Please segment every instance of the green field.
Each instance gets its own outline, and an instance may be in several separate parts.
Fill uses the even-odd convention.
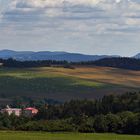
[[[140,138],[140,136],[121,135],[111,134],[88,134],[72,133],[41,133],[33,132],[35,133],[27,132],[0,132],[0,140],[139,140]]]
[[[5,97],[10,98],[18,96],[26,96],[34,98],[49,98],[57,100],[61,100],[80,99],[86,99],[84,98],[92,99],[102,97],[103,95],[110,94],[118,94],[123,93],[127,91],[136,90],[138,91],[140,86],[140,72],[138,71],[123,70],[119,69],[102,67],[76,67],[75,69],[71,69],[51,67],[46,67],[42,68],[19,69],[9,68],[1,68],[0,71],[0,101],[2,102],[3,101]]]

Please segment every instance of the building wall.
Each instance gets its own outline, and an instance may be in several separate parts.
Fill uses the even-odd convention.
[[[11,109],[3,109],[2,108],[1,113],[8,113],[8,115],[15,114],[13,115],[20,116],[22,112],[22,110],[20,109],[15,109],[9,108]]]
[[[27,108],[23,110],[21,109],[16,108],[12,108],[8,107],[8,108],[3,109],[2,108],[1,113],[8,113],[8,115],[15,114],[16,116],[20,116],[23,112],[23,116],[24,115],[28,117],[32,117],[38,113],[38,110],[34,108]]]

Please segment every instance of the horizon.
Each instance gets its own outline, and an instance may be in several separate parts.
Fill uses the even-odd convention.
[[[95,54],[104,55],[117,55],[129,57],[134,55],[140,52],[140,39],[140,13],[140,4],[139,0],[52,0],[0,0],[0,28],[1,32],[0,37],[0,49],[5,49],[21,51],[23,50],[32,51],[62,51],[74,53],[79,53],[91,55]]]
[[[5,49],[0,49],[0,53],[2,51],[8,51],[21,52],[31,52],[35,53],[40,52],[49,52],[56,53],[54,52],[68,53],[75,54],[86,55],[95,56],[93,55],[97,56],[95,55],[100,56],[104,56],[102,55],[108,56],[112,56],[125,57],[133,57],[139,54],[140,54],[139,52],[131,56],[123,56],[116,54],[89,54],[77,52],[73,52],[63,51],[56,51],[42,50],[37,51],[29,50],[19,50]]]

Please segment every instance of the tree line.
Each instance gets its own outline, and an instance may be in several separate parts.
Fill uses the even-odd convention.
[[[9,116],[6,114],[0,114],[0,129],[3,130],[13,130],[36,131],[58,132],[62,131],[87,132],[91,133],[96,132],[110,132],[124,134],[140,134],[140,93],[127,93],[125,94],[116,96],[114,95],[105,96],[101,99],[91,101],[87,100],[74,100],[67,102],[63,103],[59,103],[49,104],[48,103],[44,101],[38,102],[39,101],[34,101],[30,102],[30,105],[33,106],[37,107],[39,109],[39,113],[35,116],[32,118],[27,118],[23,116],[17,117],[13,115]],[[16,102],[14,105],[15,107],[20,105],[21,107],[25,104],[21,102],[16,105]]]
[[[102,66],[109,67],[120,68],[125,69],[136,70],[140,70],[140,59],[138,59],[127,57],[116,57],[112,58],[105,58],[95,61],[82,62],[78,62],[77,64],[79,63],[79,65],[89,65]]]
[[[21,61],[15,60],[11,58],[7,59],[0,59],[0,63],[2,63],[4,67],[14,67],[18,68],[38,67],[53,66],[54,65],[59,66],[63,66],[65,68],[73,68],[78,65],[82,66],[86,65],[95,66],[100,66],[111,67],[127,69],[134,70],[140,70],[140,59],[131,58],[123,57],[119,57],[115,58],[105,58],[98,60],[94,61],[72,62],[68,62],[64,60],[64,61],[49,60],[45,60],[29,61]]]
[[[20,61],[10,58],[8,59],[0,59],[0,63],[1,63],[3,67],[8,67],[19,68],[23,68],[38,67],[47,67],[45,66],[49,67],[53,65],[63,65],[61,66],[69,64],[68,63],[67,61],[63,61],[49,60],[44,60],[30,61]]]

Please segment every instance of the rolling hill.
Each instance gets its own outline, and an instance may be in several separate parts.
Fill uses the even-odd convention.
[[[140,91],[140,72],[138,71],[126,70],[114,68],[104,67],[76,67],[75,69],[71,69],[51,67],[45,67],[41,68],[28,68],[22,69],[18,68],[0,68],[0,95],[1,99],[6,98],[4,99],[9,99],[15,97],[19,97],[23,96],[35,98],[39,99],[44,98],[52,99],[56,100],[63,101],[74,99],[91,99],[100,98],[105,95],[112,94],[120,94],[131,91]]]

